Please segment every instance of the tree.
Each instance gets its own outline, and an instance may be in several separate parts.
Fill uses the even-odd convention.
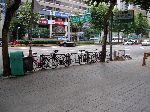
[[[7,0],[7,4],[5,18],[3,27],[2,32],[2,49],[3,65],[3,74],[4,76],[8,76],[11,75],[10,63],[8,51],[8,35],[10,24],[11,21],[13,16],[18,8],[19,8],[21,1],[22,0],[12,0],[14,1]]]
[[[124,32],[123,33],[128,35],[130,33],[134,33],[135,25],[134,19],[133,21],[126,21],[122,22],[124,21],[120,21],[116,18],[115,14],[116,16],[116,13],[120,12],[122,10],[114,9],[113,14],[114,12],[114,16],[113,19],[114,17],[113,22],[113,30],[114,32],[118,32],[118,38],[120,34],[120,32]],[[119,42],[119,37],[118,40]]]
[[[109,5],[107,12],[104,16],[104,20],[103,22],[104,30],[103,28],[104,32],[104,35],[103,40],[104,40],[102,44],[102,51],[101,62],[105,62],[106,54],[106,45],[108,30],[109,23],[109,19],[112,15],[113,17],[113,11],[114,7],[117,3],[117,0],[86,0],[86,2],[90,5],[94,5],[96,7],[101,3],[105,2],[106,3]],[[146,5],[145,10],[148,9],[149,9],[150,5],[150,1],[149,3],[148,0],[121,0],[124,1],[127,3],[133,3],[134,5],[138,5],[142,8],[145,4]]]
[[[108,6],[106,4],[102,3],[97,6],[99,7],[91,7],[91,15],[92,19],[91,22],[94,26],[94,28],[99,30],[101,32],[102,31],[104,27],[102,23],[103,23],[104,19],[104,15],[105,15],[108,9]]]
[[[136,14],[135,19],[135,32],[137,35],[142,34],[143,35],[147,35],[148,33],[149,26],[147,18],[147,16],[141,13],[137,13],[139,14]]]
[[[32,15],[31,10],[32,12],[31,4],[32,3],[27,1],[22,5],[20,6],[17,12],[15,17],[13,19],[11,23],[11,25],[10,29],[12,32],[16,31],[16,30],[19,26],[20,28],[19,32],[20,30],[19,36],[22,36],[26,34],[24,33],[28,33],[28,35],[32,26],[30,23],[31,23],[31,19]],[[33,22],[32,20],[34,27],[37,25],[37,20],[38,22],[40,15],[39,17],[39,13],[33,13]],[[12,34],[15,36],[13,37],[16,37],[16,33]]]
[[[97,29],[94,28],[96,27],[90,27],[86,29],[85,29],[84,33],[85,32],[84,36],[86,37],[85,40],[89,40],[91,37],[92,36],[96,34],[99,34],[99,30]]]

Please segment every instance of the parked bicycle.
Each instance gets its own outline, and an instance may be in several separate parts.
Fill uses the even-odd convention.
[[[44,69],[49,68],[49,61],[47,57],[47,55],[42,55],[44,54],[37,56],[37,53],[33,53],[33,70],[36,71],[40,69]]]
[[[71,60],[70,55],[69,53],[65,54],[57,54],[58,50],[54,50],[54,52],[52,53],[50,53],[49,64],[50,68],[54,69],[58,67],[58,65],[62,65],[66,67],[67,67],[71,64]]]

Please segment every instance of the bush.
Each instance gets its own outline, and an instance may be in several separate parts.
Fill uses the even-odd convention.
[[[58,40],[32,40],[32,44],[57,44],[58,42]],[[30,41],[28,40],[19,40],[20,44],[25,44],[25,45],[29,44]]]
[[[86,45],[90,44],[94,44],[94,42],[92,41],[80,41],[76,43],[79,44],[86,44]]]

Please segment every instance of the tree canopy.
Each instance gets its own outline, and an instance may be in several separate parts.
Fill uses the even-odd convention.
[[[103,26],[104,28],[103,27],[104,33],[103,40],[104,40],[102,44],[102,52],[101,61],[104,62],[105,62],[106,54],[106,45],[108,32],[109,20],[111,16],[112,18],[113,14],[113,10],[116,4],[117,4],[117,0],[85,0],[87,4],[88,3],[89,5],[93,5],[95,7],[99,6],[99,4],[104,2],[105,3],[108,5],[108,9],[104,16]],[[150,6],[150,1],[148,0],[121,0],[122,2],[131,3],[134,5],[138,5],[141,9],[148,10]]]
[[[18,29],[19,33],[18,31],[19,35],[19,38],[25,35],[25,34],[31,32],[28,30],[30,30],[32,26],[31,26],[30,22],[31,24],[31,2],[27,2],[29,1],[26,2],[22,5],[20,6],[15,16],[12,20],[11,22],[10,29],[12,33],[13,38],[17,37],[16,36],[16,32],[18,27],[20,27],[19,31]],[[39,20],[39,14],[37,13],[33,13],[33,24],[36,25],[37,25],[37,21]]]
[[[139,5],[141,9],[148,10],[150,7],[150,1],[148,0],[121,0],[122,2],[131,3],[135,5]],[[104,2],[108,4],[111,3],[115,3],[118,1],[116,0],[85,0],[89,5],[93,5],[98,6],[98,4]]]

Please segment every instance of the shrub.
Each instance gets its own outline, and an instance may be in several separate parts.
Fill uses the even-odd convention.
[[[94,44],[94,42],[92,41],[81,41],[77,42],[77,44]]]
[[[57,44],[58,42],[58,40],[32,40],[32,44]],[[25,45],[29,44],[30,41],[28,40],[19,40],[20,44],[25,44]]]

